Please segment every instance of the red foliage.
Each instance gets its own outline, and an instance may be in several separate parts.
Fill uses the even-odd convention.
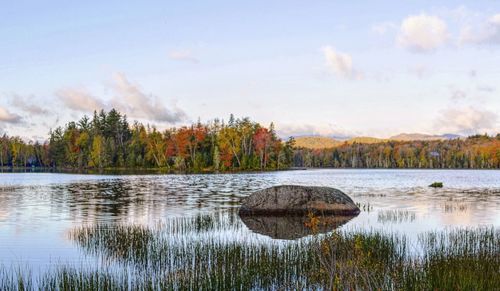
[[[258,152],[262,152],[266,150],[266,149],[270,144],[272,139],[272,135],[271,134],[267,128],[261,128],[263,127],[256,129],[253,139],[255,150]]]
[[[177,131],[174,136],[175,143],[176,155],[184,158],[188,156],[188,149],[187,147],[189,143],[189,139],[191,134],[189,128],[185,127],[183,127],[178,130]]]

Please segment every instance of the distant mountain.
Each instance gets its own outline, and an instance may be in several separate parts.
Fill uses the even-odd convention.
[[[331,137],[319,136],[301,136],[299,137],[295,137],[295,146],[298,147],[313,149],[318,149],[333,148],[338,146],[342,144],[343,142],[335,139]]]
[[[416,133],[403,133],[391,137],[387,139],[384,139],[372,137],[353,137],[348,139],[342,140],[337,139],[332,137],[322,136],[303,136],[295,137],[296,144],[295,142],[296,147],[299,147],[313,149],[323,149],[332,148],[340,146],[344,144],[361,143],[369,144],[374,143],[381,143],[386,142],[391,140],[400,141],[408,141],[421,140],[425,141],[438,140],[446,140],[460,138],[463,136],[453,134],[433,135],[424,134]]]
[[[419,140],[423,141],[440,140],[446,140],[460,138],[461,136],[453,134],[433,135],[417,133],[403,133],[391,137],[389,138],[390,140],[403,141],[408,141]]]
[[[383,139],[372,137],[353,137],[346,141],[346,142],[350,144],[355,143],[363,143],[367,144],[376,143],[386,142],[387,140],[388,139]]]
[[[296,147],[300,147],[312,149],[321,149],[332,148],[337,147],[346,143],[348,144],[357,143],[376,143],[388,141],[387,140],[371,137],[354,137],[349,139],[343,140],[339,140],[332,137],[320,136],[299,136],[301,137],[295,137],[296,144],[295,142]]]

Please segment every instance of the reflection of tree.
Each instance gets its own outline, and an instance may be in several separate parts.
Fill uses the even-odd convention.
[[[10,214],[11,209],[13,209],[12,204],[12,200],[13,202],[14,198],[9,192],[10,192],[8,188],[0,187],[0,222],[1,222],[7,219]]]
[[[111,220],[118,218],[125,218],[132,213],[143,213],[142,204],[143,206],[142,192],[138,191],[134,191],[133,185],[127,179],[116,179],[114,180],[101,180],[93,182],[75,183],[67,185],[55,185],[50,188],[50,201],[51,205],[65,212],[69,212],[71,216],[87,221],[93,221],[97,219]]]
[[[43,198],[45,203],[49,203],[52,208],[59,213],[69,213],[75,221],[92,222],[143,220],[156,220],[162,217],[188,213],[193,211],[197,212],[212,211],[216,209],[235,209],[240,203],[240,198],[267,185],[273,181],[264,181],[257,175],[183,175],[139,176],[125,176],[109,179],[89,180],[66,184],[56,184],[36,191],[50,196]]]
[[[9,214],[9,212],[8,211],[4,209],[0,209],[0,222],[1,222],[7,219],[7,218]]]
[[[248,175],[170,175],[100,176],[75,176],[75,180],[62,176],[59,183],[59,176],[42,177],[41,182],[34,181],[25,185],[0,186],[0,209],[4,212],[10,212],[14,209],[18,210],[22,217],[26,216],[25,208],[36,206],[40,210],[38,215],[43,215],[47,219],[68,220],[76,223],[144,221],[158,220],[164,217],[190,214],[209,211],[216,209],[234,209],[239,206],[241,197],[276,182],[267,177],[263,180],[261,175],[246,174]]]

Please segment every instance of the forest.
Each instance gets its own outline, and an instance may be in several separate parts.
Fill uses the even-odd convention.
[[[130,125],[126,117],[114,109],[108,112],[94,112],[93,118],[85,116],[76,122],[70,122],[64,126],[51,130],[48,142],[42,143],[25,142],[19,137],[9,137],[5,135],[0,139],[0,167],[37,167],[61,169],[106,169],[129,168],[157,168],[175,171],[200,172],[257,170],[276,170],[290,168],[293,157],[292,143],[280,140],[276,135],[273,124],[267,128],[246,118],[236,119],[232,114],[227,123],[217,119],[205,124],[198,122],[189,126],[168,129],[161,131],[155,127],[135,122]]]
[[[462,169],[500,169],[500,133],[495,137],[484,135],[476,135],[461,139],[425,141],[388,141],[376,143],[346,143],[330,149],[313,149],[299,148],[294,150],[293,165],[297,167],[342,168],[420,168],[443,169],[447,168]]]
[[[377,143],[344,143],[329,149],[309,149],[296,147],[292,137],[284,141],[277,136],[273,124],[265,127],[247,118],[235,118],[232,114],[227,122],[216,119],[207,123],[198,122],[189,126],[168,129],[161,131],[155,127],[135,122],[130,125],[126,117],[114,109],[108,112],[103,111],[97,112],[91,117],[85,116],[76,122],[70,122],[64,126],[50,131],[48,140],[44,143],[24,141],[21,137],[0,136],[0,168],[16,168],[91,169],[147,169],[152,168],[183,172],[211,172],[269,170],[288,169],[294,167],[319,168],[475,168],[483,169],[500,168],[500,136],[477,135],[462,139],[431,141],[385,141]]]

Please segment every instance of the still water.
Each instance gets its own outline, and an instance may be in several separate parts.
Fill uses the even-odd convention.
[[[257,190],[276,185],[288,184],[326,186],[338,188],[350,196],[361,207],[362,213],[339,227],[346,230],[381,230],[406,234],[411,239],[424,232],[462,227],[489,226],[500,227],[500,171],[460,170],[308,170],[265,173],[205,175],[88,175],[41,173],[0,173],[0,266],[27,265],[37,272],[58,263],[79,264],[100,262],[100,258],[83,247],[71,235],[75,229],[97,225],[125,225],[166,226],[172,233],[170,241],[183,243],[187,241],[208,239],[224,242],[242,241],[248,244],[267,245],[291,243],[290,236],[279,237],[268,235],[261,229],[250,229],[236,214],[242,198]],[[427,186],[436,181],[443,181],[445,188],[433,189]],[[209,227],[195,222],[210,217]]]

